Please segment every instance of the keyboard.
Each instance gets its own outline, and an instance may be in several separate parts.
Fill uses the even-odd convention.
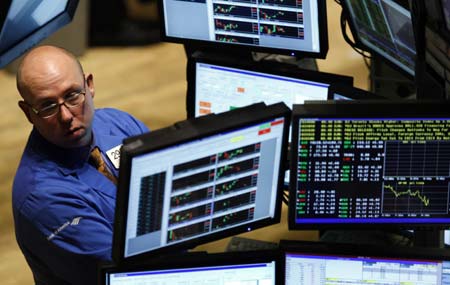
[[[230,252],[241,251],[246,251],[265,250],[274,249],[278,248],[278,243],[258,240],[246,238],[242,237],[234,236],[230,241],[227,246],[227,247],[226,251]]]

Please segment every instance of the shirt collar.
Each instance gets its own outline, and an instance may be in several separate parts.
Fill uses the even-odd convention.
[[[100,125],[96,123],[95,118],[94,120],[92,129],[93,133],[93,141],[91,145],[77,148],[63,148],[48,142],[34,127],[31,134],[31,139],[35,142],[32,146],[35,152],[40,154],[55,162],[64,175],[68,175],[76,173],[86,164],[90,153],[93,147],[98,147],[103,153],[122,143],[123,139],[121,136],[117,136],[112,134],[110,126],[102,124]]]

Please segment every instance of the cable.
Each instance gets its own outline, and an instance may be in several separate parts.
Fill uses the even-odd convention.
[[[347,26],[347,20],[348,18],[346,14],[342,8],[341,13],[340,21],[341,29],[344,39],[355,51],[356,52],[362,56],[365,64],[368,69],[370,69],[370,63],[368,60],[372,59],[371,58],[366,52],[362,50],[357,47],[355,42],[353,42],[347,34],[346,30]]]

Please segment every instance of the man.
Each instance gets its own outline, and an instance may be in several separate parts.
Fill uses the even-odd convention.
[[[51,46],[40,46],[29,52],[20,64],[17,74],[17,88],[23,100],[18,104],[33,128],[26,146],[13,183],[13,211],[15,223],[16,239],[32,271],[36,284],[96,284],[96,265],[99,260],[111,260],[111,252],[116,190],[115,180],[118,173],[117,151],[123,139],[130,136],[141,134],[148,131],[147,127],[126,113],[113,109],[94,109],[93,99],[95,95],[93,74],[84,74],[82,67],[75,57],[65,50]],[[98,164],[90,163],[90,152],[99,149],[104,163],[103,168],[104,174],[97,169]]]

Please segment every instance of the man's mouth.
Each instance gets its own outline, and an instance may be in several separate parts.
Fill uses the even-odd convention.
[[[66,133],[66,136],[70,136],[72,135],[81,129],[82,128],[77,127],[79,128],[74,128],[70,130]]]

